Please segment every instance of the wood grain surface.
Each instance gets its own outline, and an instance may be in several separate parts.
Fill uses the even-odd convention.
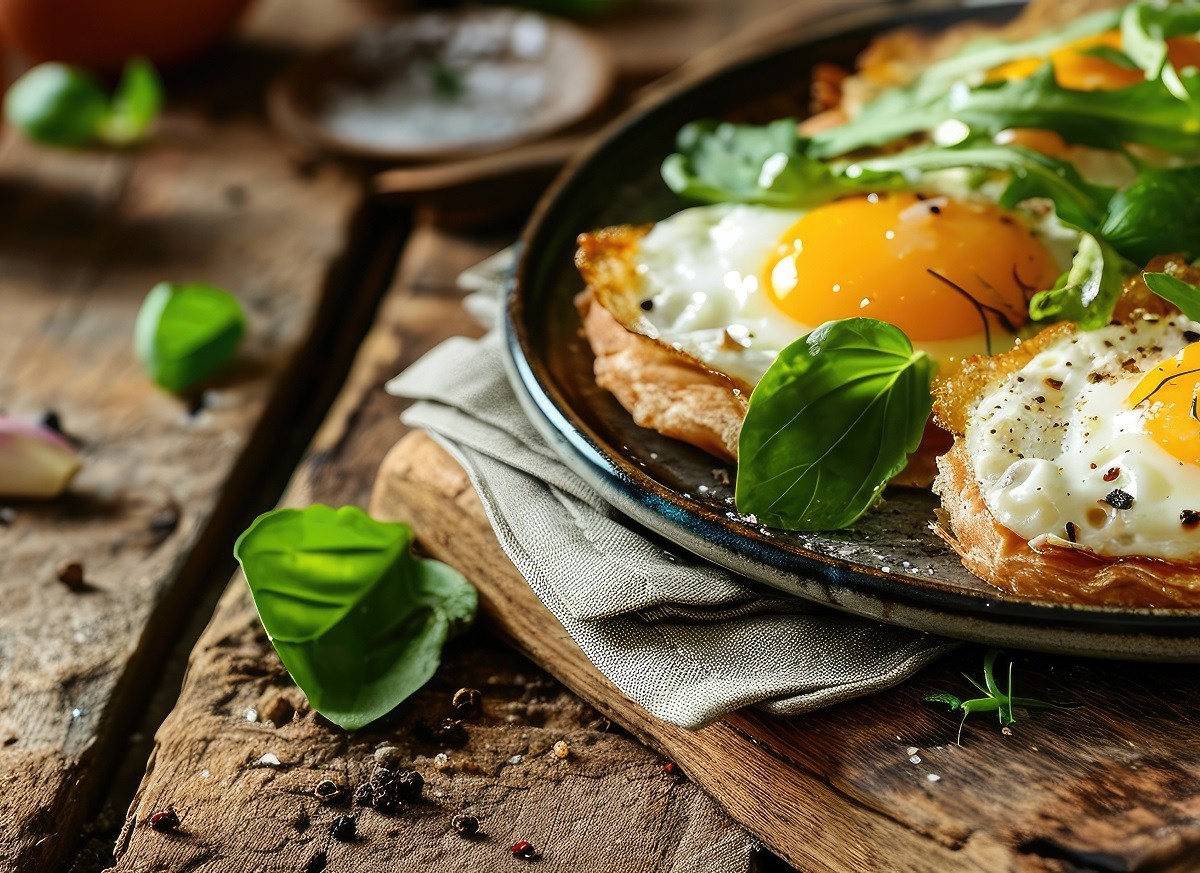
[[[362,205],[362,180],[333,169],[308,174],[295,166],[263,123],[252,89],[276,64],[277,50],[228,49],[219,66],[201,78],[190,74],[169,82],[170,104],[153,142],[133,152],[59,151],[34,147],[7,131],[0,155],[0,408],[33,418],[53,409],[79,447],[85,464],[67,497],[54,502],[13,504],[15,520],[0,529],[0,579],[5,599],[0,625],[0,870],[48,870],[72,848],[81,821],[108,780],[115,756],[174,636],[189,621],[191,605],[212,567],[231,565],[222,544],[280,443],[275,430],[298,397],[298,364],[332,329],[315,316],[326,296],[345,294],[341,259],[352,250],[352,230]],[[211,282],[234,292],[248,312],[249,335],[233,366],[202,390],[177,398],[152,385],[132,356],[133,319],[146,292],[161,280]],[[78,594],[56,580],[56,566],[64,559],[83,563],[88,590]]]
[[[1196,870],[1200,861],[1200,689],[1194,668],[1085,661],[1015,653],[1017,694],[1083,704],[1074,710],[1019,712],[1019,722],[1003,732],[990,713],[971,717],[958,740],[959,720],[922,699],[939,691],[972,697],[960,669],[981,680],[982,650],[966,646],[897,689],[798,718],[779,718],[748,709],[696,733],[651,718],[595,670],[503,555],[462,469],[426,435],[412,433],[386,458],[371,507],[378,517],[408,519],[432,554],[458,567],[476,583],[487,612],[502,633],[601,711],[668,756],[761,840],[804,871],[965,871]]]
[[[481,629],[452,644],[434,681],[380,724],[350,735],[313,714],[276,659],[258,621],[243,578],[235,576],[193,655],[181,700],[158,734],[154,754],[118,846],[116,871],[322,870],[510,870],[515,862],[507,848],[522,838],[541,850],[540,871],[748,871],[753,859],[752,842],[695,784],[664,774],[662,759],[624,734],[528,662],[504,649]],[[378,462],[401,435],[400,402],[382,392],[383,383],[445,335],[479,332],[461,308],[455,275],[501,245],[417,226],[392,287],[341,394],[284,500],[289,503],[367,504]],[[396,817],[351,805],[322,805],[312,791],[326,777],[351,788],[368,780],[378,758],[417,769],[426,780],[425,802]],[[430,737],[420,726],[449,716],[452,693],[469,684],[483,691],[484,716],[466,723],[462,743]],[[183,832],[166,836],[147,827],[148,817],[170,805],[183,817]],[[479,818],[485,836],[468,841],[449,828],[452,815],[462,809]],[[343,844],[330,836],[331,821],[341,814],[357,814],[359,839]],[[569,757],[559,760],[551,750],[558,740],[569,744]],[[438,752],[449,756],[444,770],[434,763]]]

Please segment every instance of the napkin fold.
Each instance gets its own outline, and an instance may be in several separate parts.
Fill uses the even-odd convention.
[[[794,715],[894,686],[956,644],[944,639],[851,616],[771,590],[678,549],[664,549],[655,538],[607,505],[592,488],[560,461],[524,415],[506,378],[501,339],[495,330],[481,340],[454,338],[442,344],[388,384],[388,392],[416,401],[401,417],[409,426],[424,429],[464,466],[505,553],[592,663],[625,694],[655,716],[687,728],[698,728],[739,707],[753,705],[777,714]],[[496,294],[475,272],[463,284],[475,291],[471,311],[485,313],[481,300]],[[485,264],[484,276],[501,262]]]

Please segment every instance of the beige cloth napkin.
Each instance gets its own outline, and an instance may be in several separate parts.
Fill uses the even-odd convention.
[[[632,522],[618,514],[556,456],[525,417],[506,378],[501,340],[496,331],[481,340],[449,339],[387,385],[392,394],[418,401],[402,415],[408,425],[426,430],[462,464],[475,487],[502,547],[533,589],[596,667],[627,695],[655,716],[688,728],[698,728],[741,706],[753,705],[778,714],[797,714],[893,686],[956,644],[943,639],[850,616],[766,588],[682,551],[665,551]],[[478,292],[469,308],[486,317],[493,309],[497,283],[488,276],[503,272],[508,261],[493,259],[483,270],[467,275],[463,284]]]

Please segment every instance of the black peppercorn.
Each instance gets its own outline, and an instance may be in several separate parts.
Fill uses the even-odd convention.
[[[330,827],[330,832],[333,837],[340,841],[353,841],[356,836],[356,820],[354,816],[342,815],[334,819]]]
[[[461,835],[465,837],[471,837],[476,835],[479,830],[479,822],[477,818],[473,816],[464,814],[456,814],[451,821],[451,826]]]
[[[373,806],[374,793],[371,785],[365,783],[358,786],[355,792],[354,797],[355,803],[361,806]]]
[[[1134,502],[1134,497],[1127,492],[1121,489],[1115,489],[1103,498],[1104,501],[1115,508],[1121,510],[1127,510],[1131,508]]]
[[[465,687],[459,689],[453,696],[451,704],[458,718],[471,719],[478,718],[482,710],[482,695],[480,691],[474,688]]]
[[[325,803],[335,803],[343,799],[346,794],[346,788],[330,780],[326,779],[318,782],[314,787],[313,792],[317,799]]]

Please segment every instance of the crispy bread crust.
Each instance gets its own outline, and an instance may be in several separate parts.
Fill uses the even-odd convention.
[[[1179,607],[1200,605],[1200,566],[1143,557],[1110,558],[1079,549],[1050,545],[1034,551],[1025,540],[995,520],[985,501],[963,439],[969,412],[998,382],[1020,369],[1047,345],[1078,330],[1073,324],[1059,322],[1000,356],[970,358],[959,373],[935,384],[934,418],[956,436],[953,448],[938,460],[938,474],[932,488],[942,501],[934,531],[956,551],[967,569],[997,588],[1022,596],[1046,600],[1116,606]],[[1175,313],[1169,303],[1150,293],[1139,273],[1127,282],[1115,312],[1115,321],[1134,322],[1147,315],[1160,316]],[[1193,284],[1200,280],[1200,268],[1191,266],[1179,255],[1155,257],[1146,270],[1170,272]]]
[[[1127,607],[1184,607],[1200,605],[1200,566],[1142,557],[1111,558],[1076,549],[1050,546],[1035,552],[1024,539],[998,523],[986,505],[964,442],[958,440],[950,451],[938,459],[939,474],[933,485],[943,504],[934,531],[954,549],[968,570],[998,589],[1020,596],[1051,601]]]
[[[594,373],[598,385],[612,393],[638,424],[696,446],[724,460],[736,460],[738,437],[747,405],[749,386],[709,369],[681,351],[646,336],[634,329],[641,314],[638,304],[638,286],[633,255],[647,228],[621,226],[579,236],[576,263],[588,286],[576,299],[586,336],[595,356]]]

